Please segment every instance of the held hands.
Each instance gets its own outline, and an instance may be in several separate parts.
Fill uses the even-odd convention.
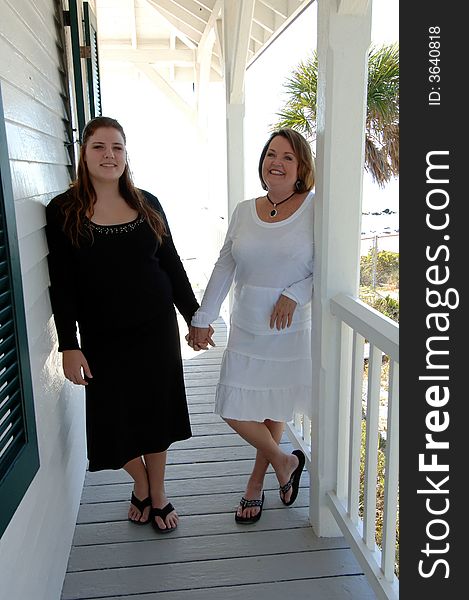
[[[275,327],[279,330],[291,326],[293,315],[297,305],[297,302],[281,294],[270,316],[270,329]],[[203,328],[190,326],[189,331],[185,338],[191,348],[196,351],[208,349],[208,345],[215,346],[212,337],[214,330],[211,325],[207,328]]]
[[[214,332],[214,330],[211,325],[207,328],[203,328],[191,326],[189,328],[189,333],[185,337],[188,344],[194,351],[204,350],[208,349],[209,344],[213,347],[216,346],[211,337]]]
[[[291,326],[293,315],[297,305],[297,302],[281,294],[270,316],[270,326],[271,330],[275,326],[278,330]]]
[[[84,374],[89,378],[93,378],[87,362],[81,350],[75,349],[77,350],[67,350],[62,352],[62,362],[64,374],[68,380],[77,385],[88,385],[88,382],[84,378]]]

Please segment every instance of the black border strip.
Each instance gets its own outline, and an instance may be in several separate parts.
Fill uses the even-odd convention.
[[[467,531],[465,492],[467,445],[467,413],[468,393],[464,375],[468,372],[466,342],[468,328],[465,316],[469,229],[466,225],[467,187],[461,180],[469,166],[463,163],[463,147],[466,143],[467,121],[463,88],[466,68],[465,47],[467,25],[463,14],[457,16],[458,6],[427,0],[423,2],[401,2],[400,9],[400,244],[400,315],[401,383],[400,436],[401,440],[400,509],[400,598],[413,600],[422,591],[426,600],[460,598],[459,586],[464,586],[463,569]]]

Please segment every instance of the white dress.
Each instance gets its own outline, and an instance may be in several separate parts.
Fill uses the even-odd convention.
[[[215,412],[226,418],[248,421],[290,421],[296,411],[311,416],[312,373],[311,350],[311,303],[313,284],[313,208],[314,193],[310,192],[296,212],[283,221],[268,223],[261,220],[257,213],[255,199],[243,201],[236,206],[229,224],[224,244],[209,281],[200,307],[192,319],[192,326],[207,327],[218,318],[221,306],[234,280],[235,284],[228,342],[223,357],[219,381],[216,391]],[[269,326],[271,312],[281,293],[297,302],[291,326],[280,331]]]

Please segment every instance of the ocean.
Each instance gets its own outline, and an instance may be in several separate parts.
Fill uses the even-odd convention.
[[[367,254],[374,244],[380,250],[387,250],[399,253],[399,183],[398,178],[393,178],[383,189],[374,183],[369,175],[365,172],[363,182],[362,212],[361,227],[361,255]]]

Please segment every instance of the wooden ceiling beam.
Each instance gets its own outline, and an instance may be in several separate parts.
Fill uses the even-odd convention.
[[[192,32],[185,30],[181,27],[182,23],[176,19],[163,13],[160,9],[157,0],[145,0],[159,15],[160,19],[164,21],[169,30],[173,32],[188,48],[195,49],[200,39],[200,36],[193,37]]]
[[[172,63],[185,66],[193,65],[196,58],[195,51],[187,49],[146,49],[140,48],[135,50],[130,47],[126,48],[108,48],[103,45],[100,51],[100,55],[104,60],[126,61],[136,63],[144,63],[148,64],[160,62],[161,63]]]

